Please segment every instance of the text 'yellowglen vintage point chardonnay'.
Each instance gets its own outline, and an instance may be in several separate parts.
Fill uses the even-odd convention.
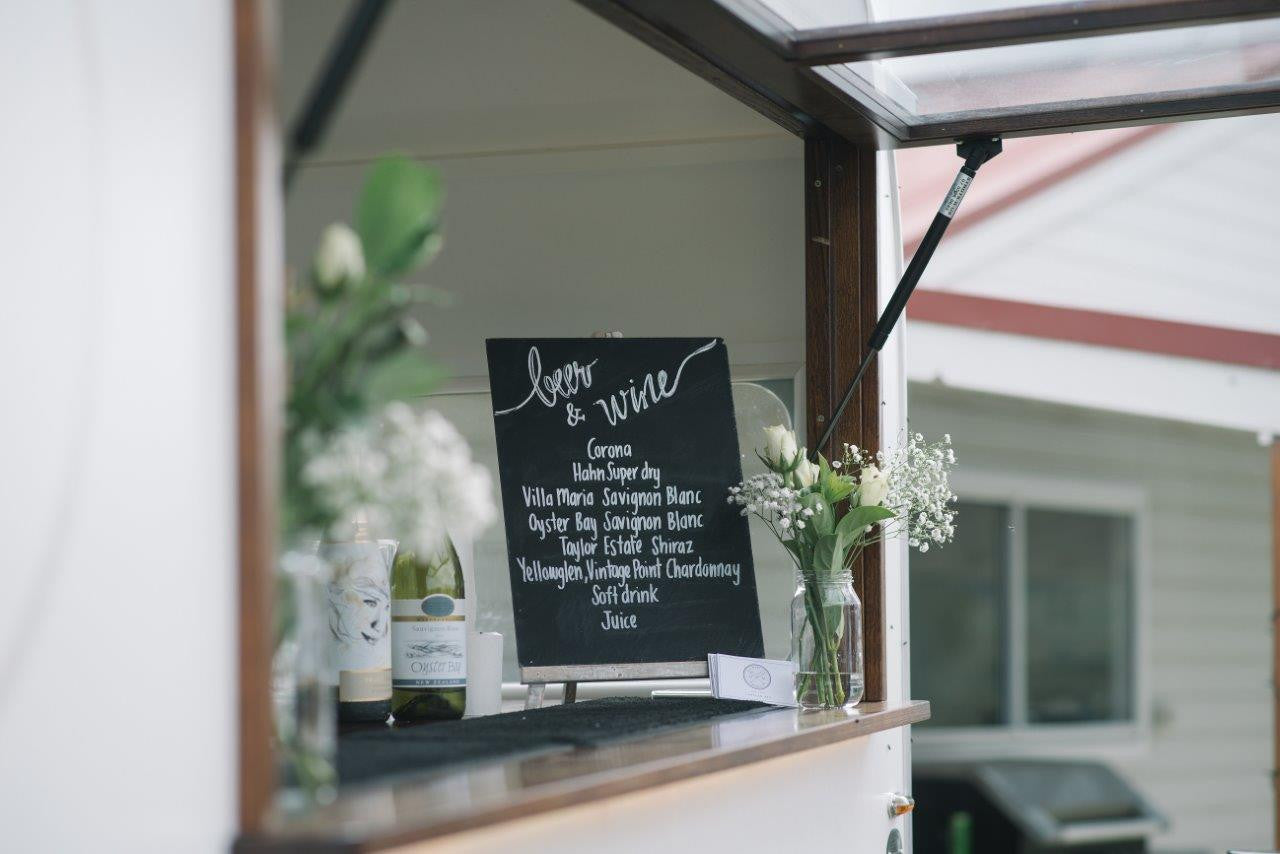
[[[440,553],[427,559],[421,559],[410,551],[396,555],[391,577],[392,714],[398,721],[460,718],[465,710],[466,682],[467,607],[461,564],[450,542]]]

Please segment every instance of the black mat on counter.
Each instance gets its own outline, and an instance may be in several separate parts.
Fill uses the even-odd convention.
[[[615,697],[471,719],[390,726],[376,725],[344,730],[339,738],[338,765],[340,784],[349,785],[483,759],[492,759],[520,754],[590,747],[649,734],[664,728],[688,724],[763,707],[760,703],[699,697],[632,698]]]

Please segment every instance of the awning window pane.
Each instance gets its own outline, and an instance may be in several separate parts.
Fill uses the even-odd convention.
[[[1280,19],[1266,19],[1093,37],[823,66],[822,75],[861,99],[868,92],[906,124],[958,120],[989,113],[1026,112],[1028,108],[1077,107],[1083,102],[1136,98],[1147,99],[1207,94],[1232,88],[1273,86],[1280,81]]]
[[[793,31],[862,24],[870,19],[877,22],[905,20],[959,14],[988,12],[1013,8],[1052,5],[1063,0],[873,0],[869,4],[863,0],[719,0],[722,4],[749,20],[752,14],[769,13]]]

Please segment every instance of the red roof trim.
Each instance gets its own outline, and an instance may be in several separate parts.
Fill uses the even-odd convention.
[[[1280,335],[1154,319],[1142,317],[927,290],[917,290],[910,303],[908,312],[911,319],[956,326],[1241,365],[1280,370]]]
[[[1129,130],[1126,134],[1103,147],[1091,151],[1065,164],[1040,175],[1013,190],[1000,195],[984,204],[980,203],[968,209],[961,208],[959,215],[949,226],[948,237],[961,232],[1062,182],[1168,129],[1171,125],[1157,124]],[[905,236],[904,255],[909,259],[914,253],[923,238],[923,230],[917,234]],[[947,186],[940,186],[938,199],[946,190]],[[987,170],[999,165],[999,161],[995,161]],[[982,181],[981,175],[975,181]]]

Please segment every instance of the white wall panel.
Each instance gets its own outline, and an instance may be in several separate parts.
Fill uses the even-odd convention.
[[[0,466],[0,523],[6,596],[0,598],[0,785],[6,851],[225,851],[234,821],[234,472],[231,16],[226,4],[51,2],[0,4],[0,113],[7,118],[0,146],[5,201],[0,208],[5,257],[4,310],[0,312],[0,382],[4,403]]]

